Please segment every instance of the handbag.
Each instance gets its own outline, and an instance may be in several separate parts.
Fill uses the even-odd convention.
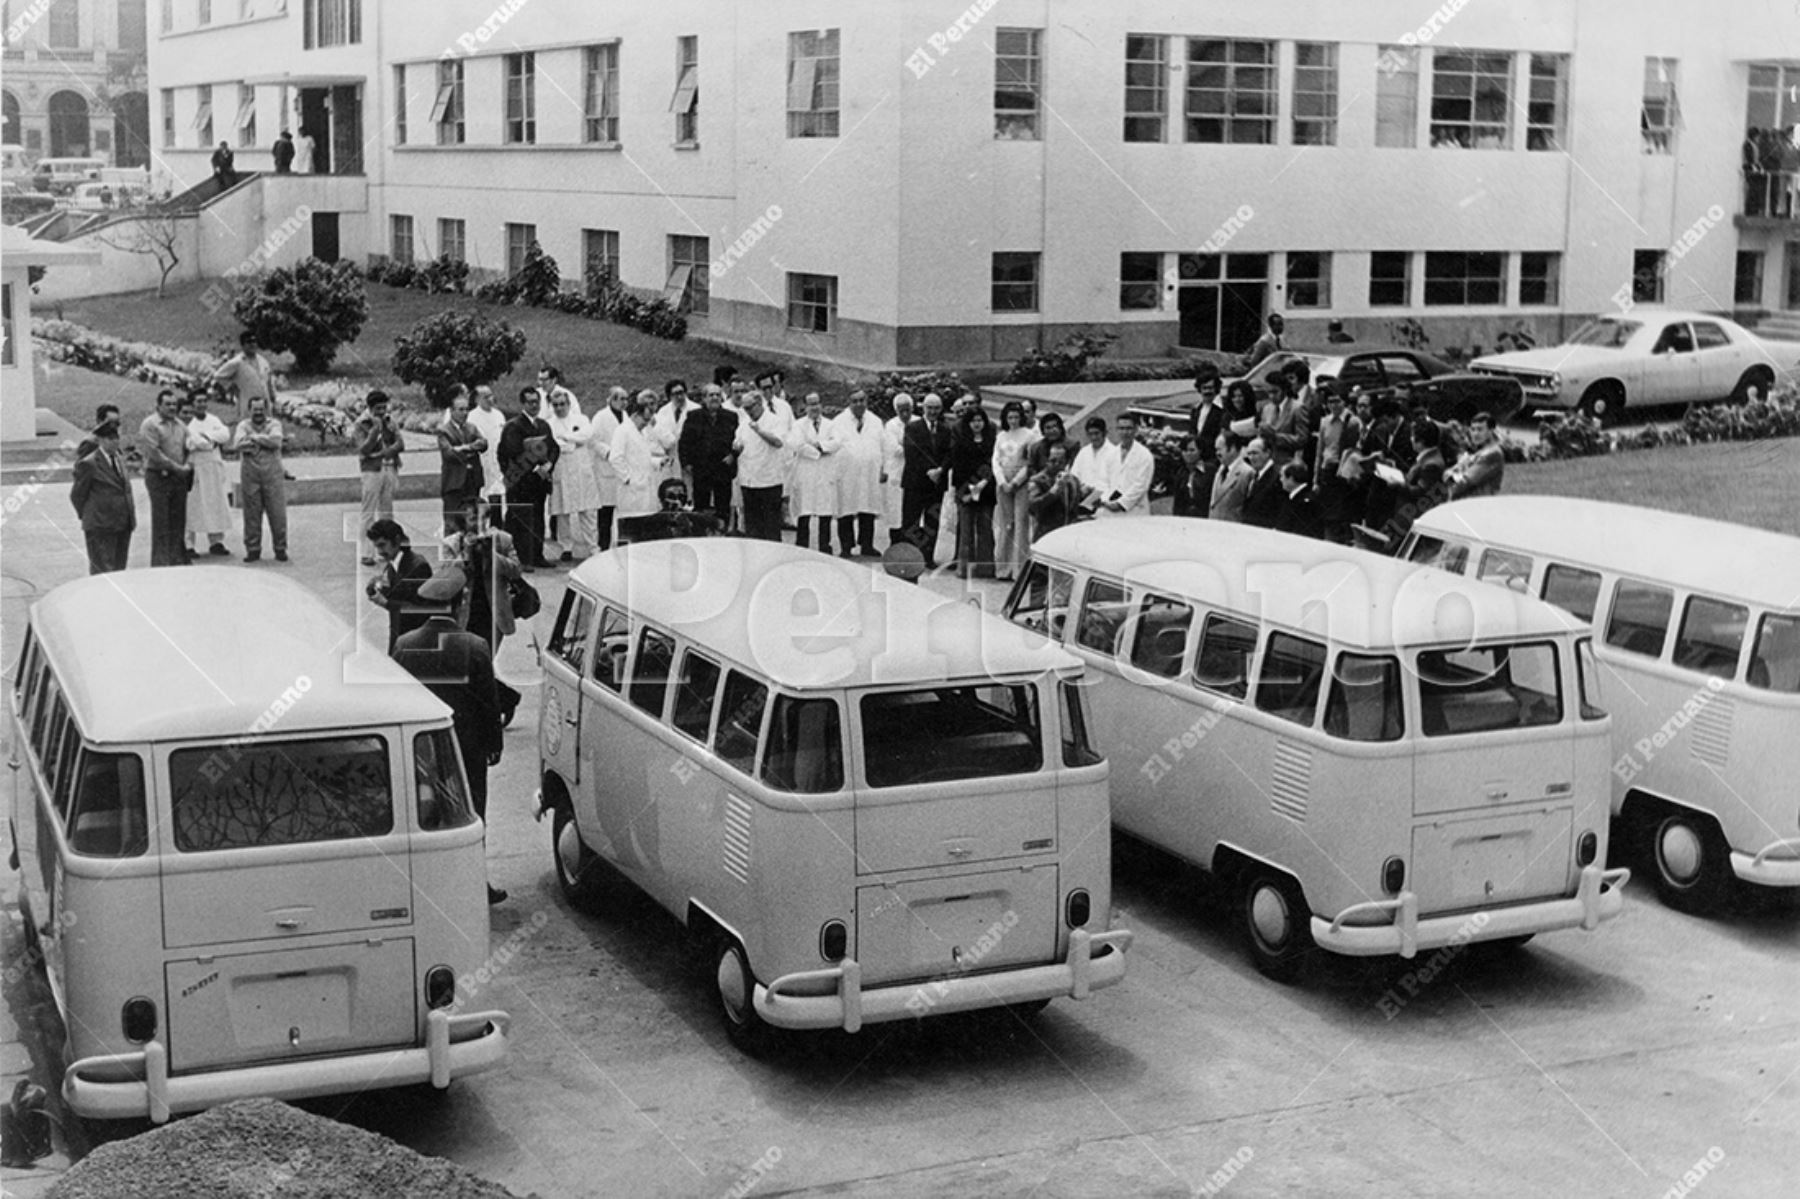
[[[542,608],[541,598],[538,592],[530,582],[522,578],[507,580],[506,587],[513,616],[517,619],[528,619],[536,615]]]

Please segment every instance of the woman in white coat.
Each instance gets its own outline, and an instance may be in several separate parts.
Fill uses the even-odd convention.
[[[903,501],[904,443],[905,429],[914,417],[914,401],[908,393],[900,392],[893,397],[894,416],[884,424],[884,458],[883,465],[884,509],[890,545],[898,542],[903,525]]]
[[[572,393],[561,387],[551,393],[551,411],[545,419],[560,450],[552,473],[552,490],[546,510],[556,525],[563,560],[584,559],[598,550],[596,513],[599,506],[599,491],[588,449],[593,430]]]
[[[805,396],[803,413],[796,416],[787,437],[787,446],[793,458],[793,481],[790,510],[796,525],[795,546],[810,547],[809,520],[818,526],[817,548],[821,553],[831,554],[831,522],[838,515],[836,455],[840,447],[833,422],[823,416],[821,399],[817,392]]]
[[[657,495],[663,461],[645,432],[651,414],[639,399],[626,400],[625,415],[614,435],[609,458],[619,481],[615,515],[616,521],[657,512],[660,506]],[[614,539],[616,544],[617,526],[615,522]]]
[[[597,485],[598,505],[597,529],[600,548],[604,551],[611,548],[613,526],[618,495],[618,475],[611,462],[611,448],[618,429],[626,420],[623,414],[630,394],[626,388],[615,386],[609,389],[606,401],[590,420],[592,435],[589,442],[590,458]]]
[[[885,456],[886,431],[878,417],[867,411],[867,395],[859,389],[851,394],[847,408],[834,419],[833,424],[839,445],[837,487],[838,532],[841,557],[849,558],[858,550],[866,557],[880,557],[874,545],[876,517],[884,511],[884,490],[881,482]]]

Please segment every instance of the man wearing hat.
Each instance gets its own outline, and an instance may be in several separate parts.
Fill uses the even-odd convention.
[[[88,553],[90,575],[125,569],[131,537],[135,527],[135,501],[120,449],[120,431],[115,409],[113,417],[102,419],[95,429],[93,439],[74,464],[71,501],[80,518]]]
[[[491,652],[486,641],[458,626],[456,611],[466,586],[466,578],[460,567],[450,565],[419,586],[417,594],[418,607],[429,612],[424,624],[400,637],[392,650],[394,659],[451,708],[454,727],[476,814],[486,822],[488,768],[499,763],[503,747],[502,713]],[[497,904],[506,899],[506,891],[488,884],[488,903]]]

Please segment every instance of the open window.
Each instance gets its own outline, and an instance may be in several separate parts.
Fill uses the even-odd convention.
[[[718,725],[714,741],[714,753],[725,763],[747,774],[753,771],[769,691],[766,685],[733,669],[727,676],[723,691]]]
[[[674,666],[675,647],[673,638],[660,630],[647,627],[641,631],[637,653],[632,663],[628,695],[633,706],[655,717],[661,717]]]
[[[1084,648],[1109,655],[1117,652],[1119,635],[1130,611],[1124,586],[1107,580],[1090,579],[1086,588],[1078,624],[1076,642]]]
[[[1051,567],[1041,562],[1033,562],[1027,568],[1010,595],[1006,609],[1007,618],[1014,623],[1043,634],[1052,640],[1061,641],[1073,592],[1073,576],[1067,571]]]
[[[566,663],[578,678],[582,672],[586,642],[595,604],[588,598],[572,590],[565,594],[546,651],[549,655]]]
[[[677,729],[703,743],[708,739],[721,673],[719,664],[689,649],[683,656],[681,670],[677,683],[672,722]]]
[[[1749,620],[1748,609],[1743,606],[1696,596],[1688,600],[1675,645],[1673,658],[1676,666],[1725,679],[1735,676]]]
[[[1757,638],[1751,653],[1746,680],[1751,687],[1783,694],[1800,694],[1800,616],[1769,614],[1762,618]]]
[[[1194,609],[1187,603],[1147,593],[1141,600],[1131,646],[1131,664],[1138,669],[1164,678],[1177,679],[1181,673]]]
[[[1258,676],[1255,703],[1259,710],[1299,724],[1310,726],[1314,722],[1326,661],[1326,646],[1285,633],[1271,633]]]

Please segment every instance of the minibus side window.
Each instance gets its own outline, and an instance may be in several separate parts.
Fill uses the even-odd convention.
[[[1674,650],[1674,665],[1725,679],[1734,678],[1749,618],[1747,607],[1700,597],[1691,597],[1687,603]]]
[[[1029,566],[1010,596],[1006,611],[1007,619],[1059,642],[1062,638],[1073,588],[1073,576],[1068,572],[1035,562]]]
[[[1379,742],[1398,740],[1404,732],[1399,661],[1393,657],[1340,653],[1336,661],[1325,711],[1324,730],[1330,735],[1354,741]]]
[[[1075,680],[1065,680],[1058,685],[1059,706],[1062,734],[1062,758],[1065,767],[1079,767],[1095,765],[1102,761],[1102,756],[1092,748],[1088,732],[1088,724],[1080,686]]]
[[[1541,594],[1543,600],[1591,623],[1597,610],[1602,579],[1597,572],[1555,564],[1547,566]]]
[[[1557,724],[1561,721],[1562,703],[1555,645],[1547,643],[1530,643],[1446,651],[1422,651],[1418,657],[1422,728],[1426,736],[1454,735]]]
[[[462,827],[474,823],[476,815],[466,788],[454,730],[447,728],[418,733],[413,740],[417,821],[422,831],[439,831]]]
[[[768,686],[734,670],[729,672],[723,692],[721,712],[713,750],[722,761],[747,774],[752,773],[768,694]]]
[[[1763,617],[1747,671],[1747,682],[1751,687],[1786,694],[1800,694],[1800,616],[1768,614]]]
[[[22,674],[24,682],[24,696],[19,711],[20,728],[28,733],[35,725],[38,714],[44,702],[48,685],[49,669],[41,653],[34,644],[28,675]]]
[[[56,767],[53,785],[53,808],[66,822],[76,774],[76,762],[81,746],[81,734],[73,720],[65,714],[59,723],[62,730],[56,757]],[[59,709],[62,707],[59,696]]]
[[[1594,657],[1591,638],[1582,638],[1576,642],[1579,693],[1579,710],[1582,720],[1597,720],[1605,718],[1607,712],[1601,707],[1602,697],[1598,664]]]
[[[1156,595],[1146,595],[1141,602],[1131,649],[1131,664],[1138,669],[1167,678],[1176,678],[1180,676],[1193,610],[1188,604]]]
[[[168,761],[175,843],[180,852],[198,852],[375,837],[391,833],[394,821],[389,752],[386,739],[378,734],[277,741],[244,741],[174,750]]]
[[[1087,585],[1078,625],[1077,643],[1085,648],[1108,654],[1115,653],[1118,634],[1129,613],[1125,590],[1121,585],[1098,579],[1091,579]]]
[[[1193,677],[1195,685],[1242,700],[1248,693],[1248,682],[1257,639],[1257,629],[1254,625],[1213,613],[1206,619]]]
[[[32,630],[28,628],[24,645],[19,658],[14,680],[14,697],[20,713],[24,713],[33,673],[35,669],[36,645]]]
[[[550,654],[567,663],[575,672],[578,678],[582,672],[586,638],[594,606],[590,599],[572,590],[566,592],[546,650]]]
[[[689,649],[683,656],[681,673],[678,681],[672,722],[677,729],[703,743],[708,739],[721,670],[718,664]]]
[[[60,689],[47,677],[38,701],[39,706],[33,721],[31,736],[32,747],[38,754],[41,767],[48,779],[53,773],[54,765],[52,740],[56,728],[51,716],[61,712]]]
[[[142,764],[137,754],[88,752],[82,755],[76,790],[68,823],[70,847],[77,854],[104,857],[136,857],[147,850],[147,829]]]
[[[614,608],[608,607],[602,611],[593,665],[593,679],[616,693],[622,689],[630,641],[630,625],[628,615]]]
[[[820,793],[838,791],[843,785],[843,757],[839,709],[836,700],[825,698],[803,699],[779,694],[774,702],[762,768],[762,782],[778,790],[800,793]]]
[[[1606,645],[1630,652],[1651,657],[1660,657],[1665,641],[1673,605],[1673,593],[1667,589],[1648,585],[1621,581],[1615,588],[1611,614],[1606,633]]]
[[[1531,557],[1510,551],[1490,548],[1484,551],[1481,557],[1477,577],[1479,581],[1500,584],[1522,593],[1528,593],[1533,561]]]
[[[1469,553],[1468,546],[1426,534],[1415,534],[1407,556],[1408,561],[1432,566],[1453,573],[1461,574],[1465,570]]]
[[[874,693],[863,696],[860,703],[867,781],[870,787],[889,787],[1029,773],[1042,768],[1041,735],[1035,687],[1029,684],[945,686],[928,690]]]
[[[1316,711],[1326,658],[1325,645],[1278,632],[1271,634],[1260,670],[1255,698],[1257,709],[1302,725],[1312,725]]]
[[[629,698],[632,705],[660,719],[673,670],[675,651],[673,638],[657,629],[646,627],[641,632],[637,653],[631,667]]]

